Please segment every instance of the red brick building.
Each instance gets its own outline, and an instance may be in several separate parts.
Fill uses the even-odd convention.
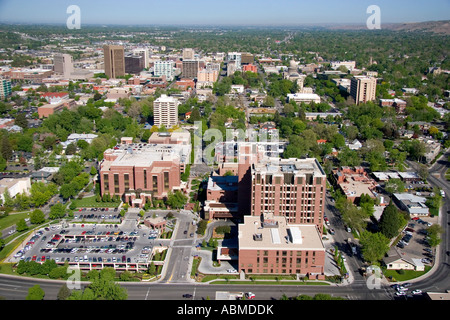
[[[324,279],[325,250],[319,233],[314,225],[305,225],[287,224],[285,217],[274,217],[263,220],[259,217],[253,216],[244,216],[244,223],[239,225],[239,271],[248,274],[292,274],[307,275],[311,279]]]
[[[179,190],[184,191],[185,186],[180,177],[181,169],[190,158],[190,145],[178,145],[130,144],[123,144],[117,146],[113,149],[109,149],[104,152],[104,158],[100,163],[100,172],[101,194],[119,195],[124,201],[135,207],[143,207],[145,204],[153,199],[164,199],[170,191]]]
[[[243,64],[242,69],[244,73],[248,71],[250,71],[256,73],[257,73],[257,67],[255,65],[249,64],[248,65],[244,65]]]

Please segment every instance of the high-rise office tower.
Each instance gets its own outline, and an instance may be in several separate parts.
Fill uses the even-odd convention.
[[[356,76],[351,79],[350,91],[350,95],[354,98],[356,104],[364,103],[375,100],[376,94],[376,86],[377,82],[376,78],[369,77],[365,76]]]
[[[167,128],[170,128],[178,124],[178,106],[180,103],[176,98],[165,95],[160,95],[162,96],[154,101],[153,106],[154,120],[154,124],[159,127],[159,126],[163,125]]]
[[[195,53],[193,49],[191,48],[185,48],[184,50],[183,48],[183,52],[182,56],[183,60],[192,60],[194,59],[194,55]]]
[[[59,54],[54,56],[54,72],[58,74],[63,75],[64,78],[68,78],[74,71],[72,56],[68,54]]]
[[[183,60],[182,65],[183,63],[182,67],[183,69],[182,74],[184,78],[196,78],[198,74],[199,68],[199,61],[197,60]]]
[[[139,74],[144,68],[145,60],[143,56],[141,55],[130,54],[126,56],[125,57],[125,72],[128,74]]]
[[[316,225],[319,232],[322,232],[325,203],[326,183],[326,175],[321,166],[316,159],[278,159],[265,159],[252,164],[251,169],[251,215],[256,216],[285,216],[288,223],[303,224],[311,224]]]
[[[105,74],[110,78],[116,78],[120,76],[125,76],[125,62],[124,47],[116,45],[106,45],[103,47],[104,51],[104,66]]]

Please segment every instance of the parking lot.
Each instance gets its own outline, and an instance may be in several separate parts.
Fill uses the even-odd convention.
[[[410,220],[405,228],[402,233],[402,238],[397,245],[397,249],[399,250],[400,254],[407,255],[408,257],[421,259],[422,263],[425,265],[431,266],[434,260],[434,250],[428,244],[426,239],[427,235],[427,228],[433,224],[438,223],[438,217],[425,217],[419,218],[417,217]]]
[[[95,221],[99,222],[104,221],[116,222],[120,222],[122,218],[119,213],[117,208],[81,208],[77,210],[79,211],[74,212],[74,220],[79,221]]]
[[[121,223],[104,224],[75,222],[81,219],[74,216],[74,222],[60,224],[40,229],[33,234],[23,246],[18,249],[14,256],[16,262],[20,260],[42,262],[52,259],[59,264],[67,263],[71,266],[75,266],[86,270],[112,267],[117,270],[140,271],[146,271],[152,260],[155,247],[162,249],[159,231],[151,229],[143,225],[138,225],[135,220],[126,220]],[[155,261],[156,265],[164,263],[161,261]],[[82,215],[92,215],[88,211]],[[91,218],[82,218],[86,220]]]

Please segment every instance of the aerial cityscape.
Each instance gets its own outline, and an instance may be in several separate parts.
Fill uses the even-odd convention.
[[[168,313],[218,318],[222,315],[282,315],[274,300],[318,300],[437,301],[450,299],[449,255],[450,171],[450,2],[439,0],[432,4],[415,1],[342,2],[268,1],[191,2],[97,1],[20,1],[0,1],[0,300],[149,300],[182,301]],[[204,300],[222,301],[225,308],[214,310]],[[243,304],[230,305],[231,300],[251,300],[255,309]]]

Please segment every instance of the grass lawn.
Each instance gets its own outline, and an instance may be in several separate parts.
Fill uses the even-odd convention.
[[[391,275],[395,281],[404,281],[416,278],[428,272],[431,268],[431,266],[425,266],[425,270],[424,271],[404,270],[403,274],[399,274],[397,270],[384,270],[383,275],[387,278]]]
[[[30,211],[31,212],[12,213],[11,212],[8,216],[1,218],[0,219],[0,231],[8,227],[15,225],[19,220],[24,219],[29,217],[28,214],[32,212]]]
[[[96,200],[96,196],[91,196],[93,197],[86,197],[82,199],[75,199],[72,201],[76,206],[77,208],[81,208],[85,207],[89,208],[94,207],[103,207],[114,208],[119,206],[120,202],[97,202]]]
[[[324,282],[317,281],[310,281],[312,282],[307,281],[303,282],[304,281],[248,281],[250,280],[244,281],[233,281],[220,280],[216,281],[210,282],[212,284],[232,284],[249,285],[247,284],[255,285],[253,284],[259,285],[257,284],[266,285],[323,285],[327,286],[331,284],[329,284]]]
[[[19,244],[23,241],[24,241],[28,234],[28,231],[27,231],[14,241],[7,245],[0,251],[0,261],[1,261],[10,255]],[[14,235],[17,236],[17,234]],[[9,241],[8,238],[7,241]]]

